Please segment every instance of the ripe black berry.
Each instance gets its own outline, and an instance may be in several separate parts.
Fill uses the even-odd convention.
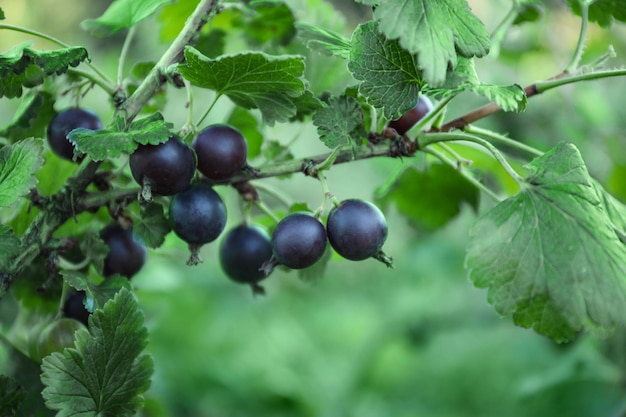
[[[433,106],[432,102],[425,95],[420,95],[416,104],[413,108],[404,113],[399,119],[389,122],[388,127],[395,129],[399,135],[403,135],[428,113],[432,110]]]
[[[145,199],[150,200],[150,194],[165,195],[173,195],[182,191],[187,188],[194,174],[196,163],[192,150],[176,136],[172,136],[168,141],[157,145],[140,145],[129,158],[130,166],[133,177],[145,190],[141,192]],[[145,193],[147,188],[151,193]]]
[[[269,235],[258,227],[245,225],[239,225],[228,232],[222,241],[220,248],[219,255],[221,266],[226,275],[235,282],[251,284],[255,290],[262,289],[256,284],[267,276],[261,269],[262,265],[270,260],[272,256],[272,247]]]
[[[98,116],[89,111],[77,108],[71,108],[61,112],[54,116],[47,128],[47,140],[52,151],[60,157],[67,160],[73,160],[74,154],[74,146],[67,138],[68,133],[77,128],[84,128],[94,130],[98,130],[102,128],[102,123]]]
[[[208,127],[198,134],[191,144],[196,152],[198,160],[198,170],[207,177],[213,179],[218,179],[227,178],[245,166],[247,155],[247,144],[241,132],[227,125],[214,125]]]
[[[84,291],[76,291],[67,297],[63,308],[63,312],[65,317],[70,318],[77,320],[81,322],[87,326],[90,313],[87,309],[84,304],[85,295],[86,295]]]
[[[329,213],[327,221],[327,230],[329,242],[336,252],[344,258],[356,261],[365,259],[374,256],[379,252],[387,237],[387,224],[383,214],[375,205],[362,200],[351,199],[343,201]]]
[[[110,250],[104,261],[103,275],[107,277],[116,273],[126,277],[130,279],[133,276],[142,268],[146,260],[147,252],[145,246],[135,240],[133,236],[132,229],[125,229],[117,224],[107,226],[100,234],[103,241],[106,243]]]
[[[194,185],[176,195],[170,203],[169,216],[172,228],[177,235],[189,244],[192,251],[192,257],[188,263],[193,264],[198,263],[197,250],[200,246],[216,239],[224,229],[227,217],[226,208],[220,196],[208,185]]]
[[[299,213],[301,212],[288,215],[279,222],[272,236],[272,244],[274,256],[281,264],[293,269],[301,269],[312,265],[321,258],[326,248],[327,240],[326,231],[323,224],[319,220],[308,213]]]

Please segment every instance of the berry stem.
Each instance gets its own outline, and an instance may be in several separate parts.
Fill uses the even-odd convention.
[[[493,31],[491,35],[491,45],[489,53],[489,56],[494,59],[498,57],[502,41],[520,12],[520,6],[518,0],[514,0],[513,4],[511,8],[505,16],[496,27]]]
[[[117,86],[119,89],[123,89],[123,83],[124,69],[126,58],[136,31],[136,26],[132,26],[128,31],[123,44],[120,54],[118,63],[117,74]]]
[[[260,200],[256,200],[255,202],[254,200],[254,205],[267,215],[277,224],[280,220],[272,210]]]
[[[535,156],[542,156],[543,152],[535,148],[490,130],[477,127],[473,125],[469,125],[465,127],[464,131],[468,133],[478,135],[504,144],[511,147],[516,148],[529,153]]]
[[[85,79],[94,84],[98,86],[109,95],[113,96],[116,92],[115,88],[110,85],[111,84],[105,82],[100,78],[89,72],[80,70],[75,68],[69,68],[67,72],[69,74],[75,75]]]
[[[432,110],[416,123],[407,133],[408,135],[412,132],[420,132],[424,130],[424,128],[440,115],[445,109],[447,105],[456,95],[451,95],[436,103]]]
[[[216,95],[212,102],[205,112],[195,125],[196,126],[200,126],[212,110],[221,96],[221,94],[216,94]]]

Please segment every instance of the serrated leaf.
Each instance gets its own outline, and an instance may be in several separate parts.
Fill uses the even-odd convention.
[[[23,387],[20,386],[15,379],[0,374],[0,417],[11,417],[16,415],[18,409],[26,397],[27,394]],[[0,8],[0,21],[3,17],[2,12]]]
[[[246,109],[259,108],[265,122],[271,125],[275,122],[285,122],[295,115],[297,110],[294,100],[305,92],[302,78],[304,70],[304,58],[300,56],[271,56],[261,52],[247,52],[235,55],[228,55],[213,59],[204,56],[194,48],[188,46],[185,50],[186,64],[179,67],[180,73],[194,85],[216,91],[220,95],[226,95],[236,104]]]
[[[389,39],[398,39],[401,46],[409,52],[417,55],[418,66],[422,71],[423,77],[431,86],[436,87],[444,83],[447,69],[456,67],[458,54],[464,57],[483,57],[489,52],[490,42],[489,34],[483,23],[471,12],[466,0],[385,0],[357,0],[362,3],[375,6],[374,16],[380,25],[380,30]]]
[[[134,222],[133,227],[133,232],[145,246],[152,248],[159,248],[163,243],[167,234],[171,231],[171,225],[164,213],[163,207],[159,204],[154,203],[141,207],[141,217]]]
[[[572,144],[561,144],[528,164],[527,186],[517,195],[502,202],[481,216],[471,230],[466,262],[472,280],[477,287],[488,288],[488,299],[500,314],[513,317],[515,323],[535,330],[560,342],[571,340],[580,331],[586,328],[608,331],[619,325],[626,324],[626,248],[615,226],[616,216],[607,214],[607,206],[599,196],[598,187],[589,175],[578,150]],[[612,203],[613,210],[619,210],[621,218],[626,218],[626,207]]]
[[[99,284],[92,283],[85,275],[78,271],[66,270],[59,272],[67,284],[78,291],[84,291],[86,294],[85,301],[93,300],[93,304],[87,309],[92,312],[96,309],[101,309],[110,300],[123,288],[130,290],[131,286],[129,279],[116,274],[107,278]]]
[[[42,141],[38,139],[31,138],[0,148],[0,207],[8,207],[12,205],[21,197],[28,194],[29,190],[37,184],[36,173],[44,163],[43,154],[44,149]]]
[[[89,319],[89,329],[80,329],[75,334],[75,346],[43,358],[41,379],[46,388],[41,392],[47,407],[57,411],[57,417],[92,416],[107,416],[130,417],[144,404],[142,395],[150,387],[150,378],[153,372],[153,361],[149,355],[142,353],[147,344],[147,330],[143,323],[143,316],[132,293],[123,288],[101,309],[96,310]]]
[[[102,37],[109,36],[121,30],[130,28],[156,12],[158,8],[165,4],[171,3],[175,0],[114,0],[99,18],[86,20],[81,23],[82,28],[95,36]]]
[[[589,7],[588,15],[591,22],[596,22],[601,26],[606,27],[610,26],[613,22],[615,20],[622,22],[626,22],[626,0],[594,0]],[[567,1],[574,13],[580,16],[581,12],[579,0],[567,0]]]
[[[363,112],[360,104],[355,98],[346,96],[330,97],[328,105],[317,110],[313,117],[313,123],[317,128],[320,139],[326,146],[332,149],[340,145],[345,145],[355,142],[359,144],[366,135],[362,126],[363,118]]]
[[[91,230],[84,234],[80,240],[79,246],[85,257],[89,258],[91,262],[99,273],[102,274],[104,266],[104,260],[110,251],[109,247],[101,238],[98,232]]]
[[[8,51],[0,56],[0,97],[12,98],[21,96],[23,87],[33,87],[43,82],[45,75],[59,75],[66,72],[69,67],[74,67],[89,59],[88,51],[82,47],[73,47],[47,51],[40,51],[29,48],[27,44],[23,44]]]
[[[14,142],[31,137],[45,137],[47,126],[56,113],[54,109],[54,105],[55,99],[50,93],[43,91],[30,90],[23,98],[21,103],[15,113],[11,122],[6,126],[0,130],[0,135]]]
[[[409,166],[398,174],[392,181],[376,190],[375,195],[376,202],[383,209],[390,205],[394,205],[400,214],[406,218],[411,226],[419,231],[425,231],[432,232],[444,226],[458,215],[465,204],[477,211],[480,195],[479,190],[452,167],[439,163],[434,163],[422,170]]]
[[[312,92],[307,89],[304,94],[294,99],[294,102],[297,108],[297,113],[290,120],[291,122],[298,121],[303,121],[305,117],[306,117],[314,113],[315,111],[323,106],[323,102],[321,100],[314,96]]]
[[[350,59],[351,42],[347,39],[337,33],[321,27],[301,22],[297,22],[296,26],[299,36],[305,43],[309,49],[328,55],[333,55],[345,59]]]
[[[161,113],[155,113],[150,116],[133,122],[126,131],[117,122],[105,129],[94,131],[88,129],[80,128],[74,130],[69,133],[67,137],[76,147],[81,152],[86,153],[89,157],[95,161],[99,161],[109,158],[115,158],[125,154],[131,154],[138,146],[138,144],[150,144],[155,145],[167,141],[171,135],[172,124],[164,121]]]
[[[205,33],[201,33],[198,41],[195,46],[198,51],[204,55],[210,58],[215,58],[223,54],[224,54],[227,33],[223,30],[219,29],[215,29]]]
[[[236,107],[229,117],[227,124],[235,127],[243,134],[248,146],[248,158],[252,159],[260,155],[262,145],[264,140],[263,136],[259,131],[259,122],[249,111],[239,107]]]
[[[505,86],[485,84],[480,81],[476,73],[473,60],[460,57],[456,68],[448,73],[446,81],[441,89],[434,89],[426,88],[424,93],[432,97],[445,97],[468,90],[476,93],[496,102],[504,111],[513,111],[520,112],[525,110],[527,103],[527,98],[523,88],[516,84]]]
[[[400,47],[398,40],[389,40],[379,31],[375,22],[368,22],[357,27],[352,38],[352,46],[348,68],[356,79],[362,81],[358,89],[374,107],[383,109],[385,117],[390,120],[396,119],[403,113],[413,106],[423,83],[421,72],[418,68],[416,57]]]
[[[0,225],[0,272],[5,271],[9,266],[9,262],[11,258],[18,254],[20,242],[19,238],[15,235],[12,229],[8,226]]]

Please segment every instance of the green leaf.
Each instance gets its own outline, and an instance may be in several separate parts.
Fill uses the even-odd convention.
[[[267,44],[282,45],[287,45],[296,34],[296,30],[294,24],[294,17],[290,9],[283,3],[272,5],[261,5],[254,8],[255,14],[253,18],[244,24],[244,33],[250,44],[254,46],[258,46]]]
[[[5,15],[3,10],[2,9],[1,7],[0,9],[0,20],[4,20],[5,19]]]
[[[235,107],[226,124],[236,127],[243,135],[248,145],[248,158],[252,159],[260,155],[264,139],[259,130],[259,122],[249,111],[239,107]]]
[[[313,115],[313,123],[317,128],[320,139],[326,146],[332,149],[340,145],[346,145],[354,142],[359,143],[364,139],[365,133],[362,126],[363,118],[363,112],[360,104],[355,98],[347,96],[342,96],[338,97],[331,97],[327,106],[321,108]]]
[[[626,323],[626,247],[622,240],[626,230],[623,223],[616,228],[616,219],[626,219],[626,207],[608,198],[600,198],[599,188],[591,178],[577,149],[572,144],[562,144],[528,164],[527,187],[517,195],[502,202],[480,217],[471,230],[466,262],[472,280],[477,287],[488,288],[488,299],[500,314],[507,316],[512,315],[515,323],[551,337],[560,342],[571,340],[583,328],[599,329],[604,332]],[[610,201],[611,210],[619,212],[619,217],[607,210],[608,203],[602,201]]]
[[[143,323],[143,316],[132,293],[123,288],[116,294],[115,298],[107,302],[102,310],[96,310],[90,318],[89,330],[85,329],[78,330],[75,335],[75,346],[48,356],[43,359],[41,380],[46,387],[42,393],[47,407],[57,411],[57,417],[83,416],[108,416],[131,417],[143,404],[142,393],[148,389],[153,371],[153,362],[150,356],[142,353],[147,344],[147,330]]]
[[[398,39],[401,46],[409,52],[418,55],[418,67],[422,70],[424,78],[433,88],[444,83],[446,71],[457,66],[457,53],[463,57],[484,56],[489,52],[490,42],[489,34],[483,23],[473,14],[465,0],[385,0],[357,0],[362,3],[375,6],[374,17],[379,22],[381,31],[389,39]]]
[[[622,22],[626,22],[626,0],[594,0],[589,8],[588,16],[590,21],[597,22],[600,26],[607,27],[611,26],[614,20]],[[580,4],[579,0],[567,0],[567,1],[574,13],[580,16],[581,12]]]
[[[113,299],[116,294],[123,288],[130,290],[131,286],[130,282],[127,278],[116,274],[107,278],[99,284],[92,283],[85,275],[78,271],[62,270],[60,273],[67,284],[75,289],[86,293],[85,302],[88,303],[88,299],[93,300],[93,305],[89,306],[88,310],[93,312],[96,309],[102,309],[109,300]]]
[[[290,119],[291,122],[298,121],[303,121],[305,117],[306,117],[312,114],[323,106],[323,102],[319,99],[310,91],[306,90],[304,94],[295,99],[294,102],[297,108],[297,114]]]
[[[358,26],[352,37],[352,47],[348,68],[356,79],[362,81],[358,89],[374,107],[383,109],[385,117],[390,120],[396,119],[403,113],[413,106],[423,83],[422,77],[416,61],[416,57],[400,47],[398,41],[386,39],[384,35],[378,31],[376,23],[371,22]]]
[[[518,6],[518,13],[512,25],[518,25],[529,22],[534,22],[538,20],[542,17],[544,10],[543,6],[540,2],[540,0],[526,0],[525,2],[521,2]]]
[[[459,214],[465,203],[477,211],[480,195],[479,190],[452,167],[439,163],[434,163],[422,170],[409,166],[398,174],[391,182],[378,188],[375,193],[375,201],[383,210],[390,205],[394,205],[400,214],[406,218],[411,226],[420,231],[434,231],[444,226]]]
[[[309,49],[328,55],[333,55],[345,59],[350,59],[351,44],[350,41],[339,34],[321,27],[301,22],[296,23],[299,37],[303,40]]]
[[[273,140],[269,140],[265,142],[266,146],[263,150],[263,154],[266,159],[274,163],[289,161],[294,159],[294,157],[290,150],[289,146],[286,146],[277,141]]]
[[[18,409],[26,397],[27,395],[26,391],[19,385],[15,379],[0,374],[0,416],[5,417],[15,416]],[[0,8],[0,18],[3,18],[2,10]]]
[[[45,75],[59,75],[67,72],[69,66],[74,67],[89,59],[88,51],[82,47],[73,47],[49,51],[39,51],[29,48],[27,44],[23,44],[0,55],[0,97],[12,98],[21,96],[23,87],[33,87],[43,82]]]
[[[271,125],[275,122],[285,122],[295,115],[297,110],[295,100],[305,92],[302,77],[304,69],[304,58],[300,56],[271,56],[261,52],[249,52],[212,59],[204,56],[191,46],[185,49],[186,64],[179,67],[180,73],[194,85],[214,90],[220,95],[226,95],[236,104],[247,109],[257,108],[261,111],[264,121]]]
[[[104,260],[110,251],[109,247],[101,238],[98,231],[90,230],[82,235],[79,244],[81,251],[85,257],[89,258],[91,262],[99,273],[102,274],[104,267]]]
[[[18,237],[14,234],[13,230],[9,226],[0,225],[0,271],[6,270],[9,266],[9,262],[11,258],[18,254],[19,250],[20,241]]]
[[[424,93],[432,97],[436,97],[440,98],[455,94],[468,90],[476,93],[496,102],[504,111],[513,111],[520,112],[525,110],[527,103],[527,97],[522,87],[516,84],[508,86],[503,86],[488,84],[483,84],[479,79],[475,69],[473,59],[459,57],[457,68],[449,72],[445,83],[442,88],[438,89],[425,88]]]
[[[121,30],[130,28],[155,13],[160,6],[173,2],[173,0],[115,0],[105,11],[99,18],[86,20],[81,23],[82,28],[95,36],[102,37],[109,36]]]
[[[36,173],[42,166],[44,162],[43,155],[43,144],[41,139],[30,138],[5,147],[0,149],[0,207],[8,207],[12,205],[21,197],[29,193],[29,190],[37,184]]]
[[[133,232],[145,246],[152,248],[159,248],[163,243],[166,236],[171,230],[170,222],[165,216],[163,207],[159,204],[153,203],[141,207],[141,218],[135,221],[133,225]]]
[[[198,41],[195,46],[198,51],[204,55],[210,58],[215,58],[223,54],[224,52],[226,41],[226,37],[227,33],[223,30],[219,29],[215,29],[205,33],[201,34]]]
[[[125,154],[131,154],[138,146],[138,144],[150,144],[155,145],[167,141],[171,136],[172,124],[164,121],[161,113],[155,113],[145,118],[135,121],[125,130],[116,121],[108,128],[96,131],[82,128],[75,129],[68,134],[68,140],[74,143],[78,150],[86,154],[95,161],[100,161],[109,158],[115,158]]]
[[[0,135],[14,142],[31,137],[38,137],[42,138],[46,136],[46,132],[47,126],[56,113],[54,109],[55,98],[49,93],[44,91],[30,90],[23,98],[20,105],[16,111],[11,122],[6,126],[0,130]]]

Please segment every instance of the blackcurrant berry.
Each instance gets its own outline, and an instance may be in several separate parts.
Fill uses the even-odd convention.
[[[225,206],[220,196],[209,185],[194,185],[179,193],[170,202],[169,217],[173,230],[180,238],[189,243],[192,250],[192,256],[188,263],[193,264],[198,263],[197,250],[201,245],[214,241],[222,232],[226,223],[227,215]]]
[[[131,229],[125,229],[116,223],[108,226],[101,231],[100,236],[105,243],[109,248],[109,252],[104,261],[103,275],[107,277],[116,273],[129,279],[137,273],[144,265],[147,255],[147,251],[144,245],[135,240]]]
[[[350,199],[343,201],[329,213],[326,226],[329,242],[338,254],[347,259],[358,261],[374,256],[379,252],[386,239],[388,231],[385,216],[376,206],[369,202],[356,199]]]
[[[281,264],[293,269],[301,269],[312,265],[321,258],[326,248],[327,240],[326,231],[323,224],[316,218],[308,213],[297,212],[287,216],[280,221],[274,231],[272,237],[272,244],[274,256]]]
[[[77,108],[71,108],[63,111],[54,116],[47,128],[47,140],[52,151],[60,157],[67,160],[73,160],[74,154],[74,146],[67,138],[68,133],[77,128],[84,128],[94,130],[102,129],[102,123],[98,116],[89,111]]]
[[[218,179],[227,178],[246,165],[247,153],[247,144],[242,134],[235,128],[225,125],[214,125],[208,127],[198,134],[192,142],[192,146],[197,154],[198,162],[198,170],[207,177],[213,179]]]
[[[76,291],[67,297],[63,307],[63,312],[65,317],[70,318],[77,320],[81,322],[86,326],[88,325],[88,320],[90,313],[87,309],[84,304],[85,297],[86,295],[84,291]]]
[[[264,231],[258,227],[245,225],[239,225],[227,233],[222,241],[220,248],[219,257],[221,266],[226,275],[235,282],[251,284],[255,288],[259,288],[255,285],[267,276],[261,269],[264,263],[269,261],[272,256],[272,247],[269,235]]]
[[[151,192],[146,195],[143,191],[144,197],[149,197],[150,193],[160,195],[173,195],[182,191],[188,187],[195,171],[196,161],[192,150],[176,136],[172,136],[168,141],[157,145],[140,145],[131,155],[129,161],[133,177],[144,189],[148,188]]]
[[[420,95],[416,104],[413,108],[404,113],[399,119],[389,122],[388,127],[395,129],[399,135],[403,135],[428,113],[433,109],[433,104],[425,95]]]

